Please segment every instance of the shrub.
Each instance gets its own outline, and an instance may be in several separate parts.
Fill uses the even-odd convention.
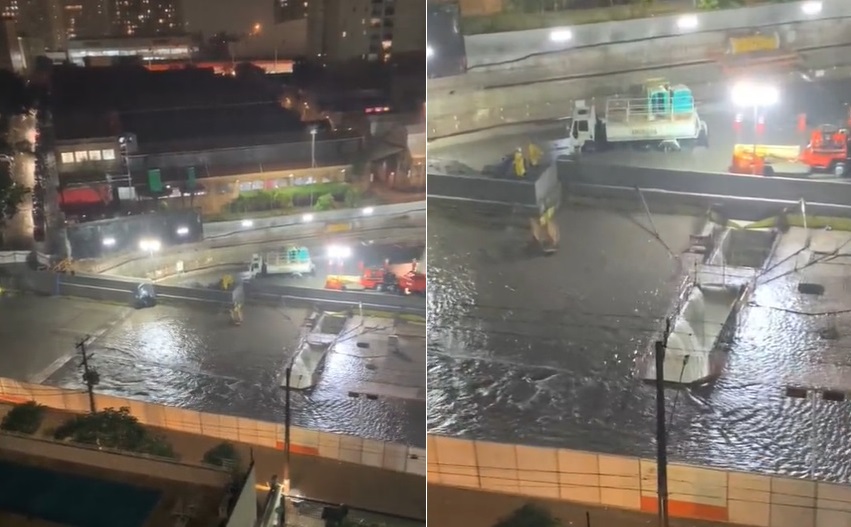
[[[349,208],[353,208],[357,207],[360,203],[362,198],[360,190],[355,187],[351,187],[347,189],[345,194],[344,201],[345,206]]]
[[[315,210],[320,211],[327,211],[332,209],[334,205],[334,196],[331,194],[322,194],[316,201],[314,206]]]
[[[37,432],[40,428],[46,412],[46,407],[39,404],[34,401],[30,401],[25,403],[16,405],[5,415],[0,423],[0,429],[5,431],[31,435]]]
[[[230,467],[237,468],[240,464],[240,456],[236,449],[235,445],[229,442],[223,442],[208,450],[203,456],[202,461],[207,464],[222,467]]]
[[[132,416],[128,407],[122,407],[117,410],[111,407],[96,413],[77,416],[58,427],[54,433],[54,438],[58,440],[68,440],[74,442],[133,452],[173,458],[177,457],[172,447],[163,437],[153,434],[139,422],[136,417]]]

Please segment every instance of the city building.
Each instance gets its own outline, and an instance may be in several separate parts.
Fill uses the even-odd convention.
[[[0,20],[0,69],[12,71],[19,73],[23,71],[26,64],[24,54],[20,44],[15,26],[14,19],[3,17]]]
[[[46,50],[62,49],[67,39],[66,34],[63,7],[60,0],[0,0],[0,16],[13,19],[16,25],[17,32],[20,36],[41,40]]]
[[[324,0],[311,2],[308,6],[308,45],[312,56],[332,62],[359,59],[387,61],[395,54],[424,51],[426,47],[426,0]]]
[[[179,35],[185,32],[182,8],[179,0],[109,0],[110,35],[115,36],[140,36],[151,37],[158,36]]]
[[[320,0],[273,0],[274,19],[276,24],[286,23],[285,22],[307,18],[309,7],[309,3],[322,1]]]
[[[68,39],[104,37],[109,33],[109,21],[107,0],[63,0],[65,27]]]
[[[68,61],[78,65],[108,65],[118,60],[135,57],[146,63],[169,61],[185,61],[191,59],[197,48],[190,37],[173,36],[154,38],[105,38],[89,40],[72,40],[68,42]]]

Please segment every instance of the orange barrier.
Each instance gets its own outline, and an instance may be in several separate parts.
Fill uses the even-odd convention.
[[[233,416],[213,414],[187,409],[164,406],[137,400],[97,394],[95,399],[98,408],[110,408],[129,407],[131,412],[142,424],[174,431],[207,436],[227,441],[240,442],[263,447],[283,449],[284,425]],[[315,456],[390,470],[425,476],[426,470],[424,449],[393,443],[345,435],[329,433],[294,426],[290,428],[291,452]],[[83,391],[68,390],[50,386],[25,383],[10,379],[0,378],[0,401],[15,404],[31,401],[35,401],[50,408],[77,413],[87,413],[89,409],[88,395]]]
[[[539,498],[558,499],[592,505],[653,513],[657,511],[656,462],[652,460],[561,449],[468,440],[431,435],[428,439],[428,483]],[[671,516],[676,517],[759,527],[831,527],[851,524],[851,486],[671,463],[668,470],[669,510]]]

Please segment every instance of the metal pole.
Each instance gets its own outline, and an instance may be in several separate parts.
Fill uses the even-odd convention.
[[[811,441],[810,464],[810,479],[815,479],[816,466],[817,460],[816,456],[817,444],[817,396],[818,390],[811,390],[811,420],[812,424]]]
[[[314,132],[312,133],[311,134],[311,168],[315,168],[316,164],[315,163],[315,141],[316,133]]]
[[[753,148],[753,161],[752,166],[753,170],[753,174],[756,175],[756,159],[757,153],[758,131],[758,113],[759,109],[758,105],[754,105],[753,122],[754,137]]]
[[[290,492],[290,426],[291,422],[290,405],[290,396],[291,390],[290,385],[290,381],[293,371],[292,361],[291,360],[286,372],[287,379],[284,388],[286,391],[284,403],[284,489],[281,495],[281,527],[285,527],[287,523],[287,497]]]
[[[664,377],[665,349],[666,345],[664,341],[656,341],[655,346],[656,382],[656,397],[657,401],[656,422],[657,458],[657,482],[659,527],[668,527],[668,503],[667,472],[666,429]]]
[[[88,358],[89,358],[86,352],[85,344],[88,337],[86,337],[77,344],[77,347],[80,351],[82,358],[82,365],[84,372],[83,378],[87,388],[88,395],[90,406],[90,410],[93,414],[97,412],[94,394],[95,379],[92,378],[93,372],[89,367]]]

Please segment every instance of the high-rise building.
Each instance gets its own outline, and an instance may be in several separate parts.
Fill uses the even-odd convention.
[[[107,0],[64,0],[65,28],[69,39],[104,37],[110,32]]]
[[[290,21],[303,19],[308,16],[309,6],[309,2],[318,2],[322,0],[273,0],[273,4],[275,23],[279,24]]]
[[[388,61],[394,54],[426,50],[426,0],[315,0],[309,4],[308,17],[308,43],[312,56],[331,61],[341,61],[361,58],[376,61]]]
[[[179,0],[109,0],[108,9],[108,16],[110,20],[110,36],[144,36],[175,35],[184,33],[185,28],[182,10]]]
[[[0,0],[0,16],[13,19],[19,36],[27,37],[40,40],[46,49],[64,49],[66,38],[63,9],[60,0]]]

